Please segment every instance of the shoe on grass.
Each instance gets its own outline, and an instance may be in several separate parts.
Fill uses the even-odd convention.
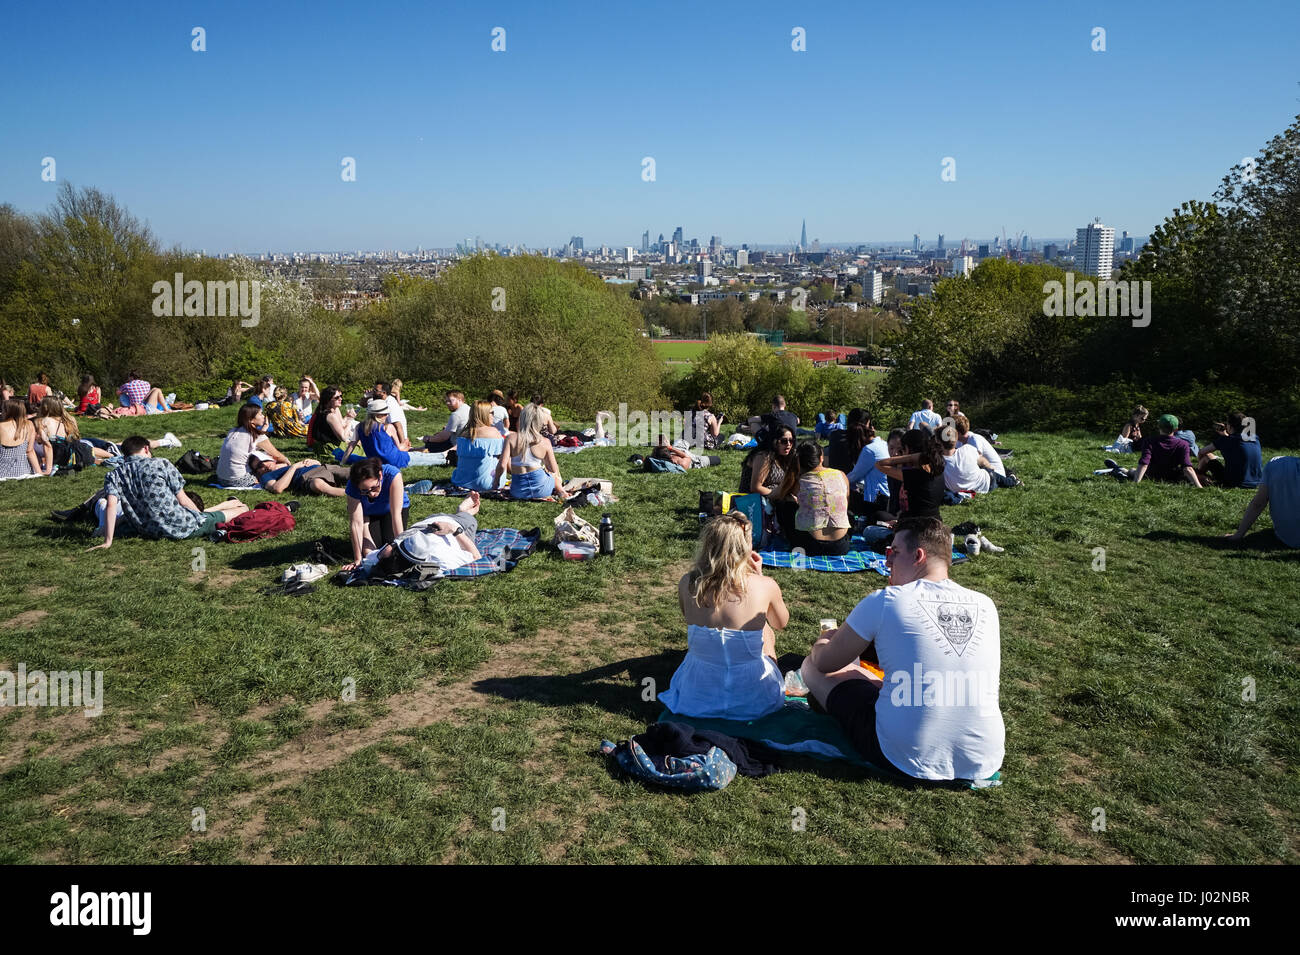
[[[991,553],[1001,553],[1005,551],[1004,547],[999,546],[992,544],[985,536],[981,535],[979,538],[980,548]]]
[[[178,448],[182,447],[182,442],[171,432],[167,432],[159,442],[159,447],[171,447]]]

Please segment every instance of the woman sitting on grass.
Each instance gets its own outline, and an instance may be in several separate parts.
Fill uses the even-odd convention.
[[[118,415],[115,411],[102,403],[102,393],[91,374],[87,374],[82,377],[78,390],[78,398],[77,415],[94,417],[106,420],[115,420]]]
[[[239,409],[236,427],[227,434],[219,455],[216,471],[216,480],[224,488],[260,488],[260,483],[249,467],[248,462],[251,452],[255,449],[269,455],[280,465],[289,465],[288,459],[276,449],[264,432],[266,420],[261,408],[251,403],[246,403]]]
[[[797,487],[797,507],[792,528],[787,528],[786,538],[792,547],[800,547],[809,555],[844,555],[849,551],[851,524],[848,513],[849,484],[846,475],[841,471],[823,466],[823,450],[816,441],[807,441],[800,445],[798,452],[800,474]]]
[[[295,402],[291,400],[287,390],[284,386],[276,386],[274,390],[274,400],[265,405],[264,411],[277,436],[296,437],[305,437],[307,433],[307,425]]]
[[[927,429],[913,429],[906,432],[902,437],[903,454],[887,458],[877,463],[877,468],[889,477],[901,481],[899,520],[914,517],[928,517],[939,518],[945,490],[945,459],[939,438]]]
[[[378,458],[385,463],[401,469],[411,466],[441,466],[447,464],[447,455],[441,452],[435,453],[422,451],[410,452],[399,447],[399,436],[395,426],[390,421],[389,397],[371,399],[367,404],[367,417],[365,423],[358,428],[357,435],[349,443],[342,456],[345,464],[354,446],[359,442],[367,457]]]
[[[508,433],[492,479],[493,486],[500,486],[507,465],[511,476],[510,496],[517,500],[542,500],[554,495],[566,501],[570,495],[565,491],[551,441],[542,433],[543,424],[549,419],[549,412],[538,404],[532,403],[522,408],[518,431]]]
[[[77,423],[57,398],[48,395],[41,403],[34,423],[36,427],[38,444],[44,445],[48,450],[48,457],[52,460],[57,456],[78,469],[92,465],[98,460],[106,460],[114,456],[111,451],[92,446],[82,440]],[[63,447],[69,448],[67,453],[60,452]]]
[[[10,399],[5,401],[0,416],[0,479],[49,474],[48,470],[42,470],[35,448],[36,430],[27,417],[25,405],[17,400]]]
[[[753,550],[750,521],[742,513],[732,512],[713,518],[703,529],[692,569],[679,582],[679,601],[688,629],[688,652],[660,700],[672,713],[703,718],[754,720],[780,709],[784,703],[783,683],[775,658],[775,629],[784,629],[790,618],[778,583],[762,575],[760,555]]]
[[[1134,408],[1129,420],[1122,428],[1118,437],[1107,449],[1123,453],[1135,453],[1140,450],[1139,446],[1143,438],[1141,426],[1149,416],[1149,410],[1140,404]]]
[[[349,411],[345,416],[342,411],[343,395],[340,389],[330,385],[324,389],[308,429],[308,445],[319,455],[330,455],[355,437],[357,423],[353,412]]]
[[[452,485],[477,491],[485,491],[497,489],[504,477],[499,465],[504,449],[505,441],[492,419],[492,402],[480,400],[472,406],[469,420],[457,439],[457,465],[451,477]]]

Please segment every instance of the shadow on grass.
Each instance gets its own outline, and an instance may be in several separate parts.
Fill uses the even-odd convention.
[[[495,695],[506,700],[526,700],[557,708],[591,703],[613,714],[649,723],[657,721],[666,708],[656,700],[641,701],[642,679],[652,678],[655,686],[667,687],[673,673],[684,658],[685,651],[670,650],[655,654],[618,661],[573,674],[553,675],[524,675],[480,680],[471,685],[476,692]],[[925,786],[924,782],[899,778],[879,770],[837,760],[827,760],[796,753],[781,753],[780,764],[784,771],[807,772],[831,779],[856,780],[872,778],[910,789]],[[801,654],[785,654],[781,659],[782,668],[802,661]],[[606,769],[612,777],[625,778],[611,759]],[[621,681],[623,673],[632,677],[630,682]],[[664,787],[664,791],[679,792],[671,787]]]
[[[1261,530],[1250,533],[1240,542],[1233,541],[1222,535],[1190,534],[1164,530],[1148,532],[1143,538],[1156,542],[1168,542],[1197,544],[1218,551],[1239,552],[1237,556],[1246,557],[1268,554],[1272,559],[1293,560],[1300,560],[1300,549],[1289,548],[1279,540],[1271,530]]]

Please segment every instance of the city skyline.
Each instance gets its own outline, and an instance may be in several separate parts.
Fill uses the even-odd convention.
[[[946,237],[948,250],[1006,233],[1063,238],[1094,217],[1141,237],[1186,199],[1210,199],[1222,176],[1285,127],[1297,112],[1293,54],[1285,37],[1300,34],[1300,8],[1280,2],[1262,4],[1269,32],[1227,30],[1210,4],[1095,5],[1085,14],[1015,2],[988,9],[940,2],[923,24],[901,7],[869,11],[841,3],[800,12],[664,4],[654,9],[604,10],[598,19],[573,3],[540,10],[506,2],[486,11],[380,8],[324,1],[310,15],[242,2],[185,10],[150,2],[122,11],[74,1],[58,23],[31,6],[11,10],[0,100],[8,120],[0,157],[0,200],[29,213],[45,211],[62,181],[104,190],[151,227],[163,245],[251,253],[268,249],[449,248],[475,234],[531,248],[557,247],[567,234],[585,236],[589,245],[640,246],[643,230],[667,216],[709,224],[697,233],[770,249],[799,244],[800,219],[811,218],[808,245],[879,244],[865,235]],[[1214,51],[1211,69],[1186,71],[1187,50]],[[1087,86],[1089,111],[1078,108],[1080,84]]]

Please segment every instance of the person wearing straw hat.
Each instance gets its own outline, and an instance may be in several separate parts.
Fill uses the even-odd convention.
[[[390,411],[388,398],[372,398],[367,404],[367,414],[365,422],[358,428],[357,436],[348,444],[342,455],[342,461],[346,463],[354,447],[360,443],[367,457],[377,457],[384,463],[400,469],[410,466],[441,466],[448,463],[446,453],[414,452],[405,451],[399,446],[397,436],[388,420]]]

